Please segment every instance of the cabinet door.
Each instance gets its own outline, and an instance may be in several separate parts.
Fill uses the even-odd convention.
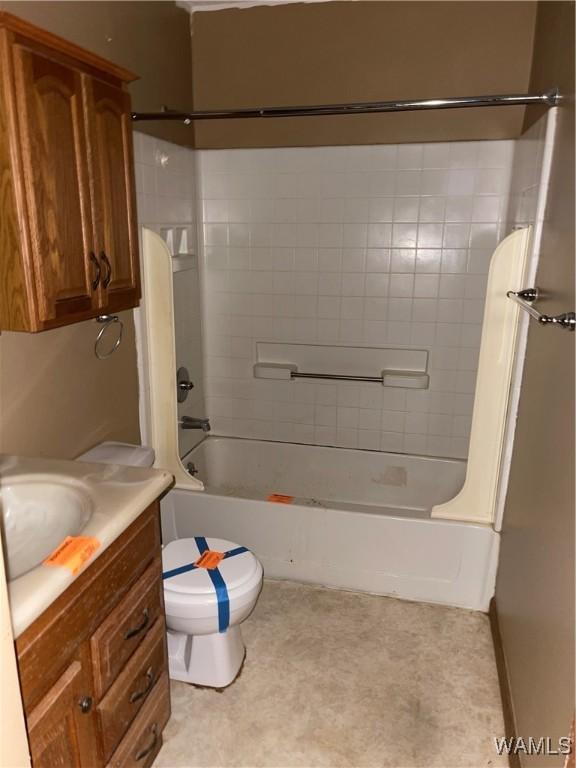
[[[97,278],[100,268],[93,253],[92,229],[82,103],[81,75],[76,71],[19,45],[14,45],[14,56],[18,118],[33,259],[35,288],[38,302],[39,326],[46,328],[93,315],[98,306]]]
[[[27,718],[30,751],[34,768],[74,768],[78,766],[93,768],[102,762],[97,754],[94,706],[92,704],[89,671],[82,658],[75,659]]]
[[[102,270],[103,310],[110,312],[137,306],[140,296],[139,263],[136,217],[130,100],[128,94],[119,88],[84,75],[85,99],[85,118],[88,131],[88,139],[95,242]]]

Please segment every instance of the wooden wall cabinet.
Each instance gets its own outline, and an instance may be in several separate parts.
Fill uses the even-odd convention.
[[[0,330],[39,331],[134,307],[139,303],[140,291],[130,101],[125,85],[135,78],[131,73],[6,13],[0,12]]]
[[[151,765],[162,744],[162,731],[170,715],[170,701],[161,566],[159,503],[155,502],[29,627],[16,640],[21,689],[25,712],[33,768],[124,768]]]

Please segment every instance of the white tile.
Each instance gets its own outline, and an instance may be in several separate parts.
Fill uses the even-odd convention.
[[[383,410],[381,413],[381,427],[383,431],[390,432],[405,432],[405,419],[407,414],[401,411],[393,411]]]
[[[338,248],[320,248],[318,251],[318,269],[322,272],[336,272],[340,273],[342,270],[342,251]]]
[[[337,421],[337,410],[336,406],[332,406],[316,405],[314,411],[314,424],[318,426],[327,426],[331,427],[336,425]]]
[[[439,273],[440,271],[442,252],[439,248],[418,248],[416,254],[416,273]]]
[[[392,245],[396,248],[412,248],[416,246],[417,238],[417,225],[414,223],[399,223],[393,225],[392,238]]]
[[[390,268],[391,272],[402,273],[408,273],[413,274],[415,270],[416,250],[412,248],[394,248],[391,252]]]
[[[221,398],[217,427],[230,434],[368,449],[465,456],[476,375],[487,269],[506,211],[513,142],[438,142],[429,144],[215,151],[199,153],[201,240],[206,243],[202,262],[205,289],[208,399]],[[367,385],[360,387],[298,382],[298,386],[254,381],[251,369],[255,341],[265,339],[301,343],[412,347],[429,350],[430,390],[418,392]],[[153,225],[180,224],[179,216],[194,221],[194,153],[166,143],[136,139],[138,157],[148,151],[137,169],[139,215]],[[524,151],[523,176],[516,175],[515,220],[529,221],[535,214],[537,152]],[[168,168],[156,167],[156,149],[168,155]],[[240,413],[240,397],[246,397],[254,404]]]
[[[474,193],[475,179],[475,172],[472,170],[459,170],[450,170],[448,177],[447,191],[449,195],[470,195]]]
[[[367,272],[388,272],[390,268],[391,256],[390,249],[378,248],[369,248],[366,252],[366,268]]]
[[[423,248],[437,248],[442,246],[443,234],[443,224],[437,223],[421,223],[418,227],[417,238],[418,247]]]
[[[394,222],[414,222],[418,221],[419,207],[419,197],[400,197],[395,199],[393,218]]]
[[[361,273],[348,273],[344,272],[342,276],[342,296],[363,296],[365,291],[366,276]],[[378,275],[379,278],[388,277],[385,275]],[[369,295],[386,295],[384,294],[366,294]]]
[[[413,294],[415,298],[435,298],[438,296],[439,286],[439,275],[417,274],[414,279],[414,292]]]
[[[368,227],[368,238],[367,242],[369,248],[386,248],[390,246],[392,242],[392,225],[385,223],[371,223]]]
[[[358,428],[359,420],[359,409],[354,407],[337,407],[337,428]]]
[[[389,280],[389,297],[401,298],[412,297],[414,294],[414,275],[410,274],[391,274]]]
[[[384,297],[388,295],[389,289],[390,275],[383,273],[367,273],[365,277],[365,290],[366,296],[375,297]]]
[[[412,316],[412,298],[388,298],[388,318],[389,322],[400,323],[409,323]]]
[[[365,316],[367,320],[380,320],[382,321],[387,319],[388,301],[384,298],[375,298],[369,297],[365,299]]]
[[[341,294],[342,280],[342,274],[339,272],[324,272],[319,274],[318,292],[322,296],[338,296]]]
[[[393,222],[394,201],[394,197],[383,197],[381,198],[377,198],[370,201],[369,216],[369,222]]]
[[[396,172],[395,189],[395,195],[415,195],[419,193],[420,189],[420,171],[406,170],[400,170]]]
[[[358,297],[342,297],[340,315],[342,319],[358,319],[363,317],[364,311],[364,298]]]
[[[340,297],[323,296],[319,296],[318,301],[318,318],[336,318],[340,317],[340,304],[341,300]]]
[[[422,222],[443,222],[445,219],[445,197],[430,196],[421,198],[419,210],[419,220]]]
[[[366,262],[366,251],[362,248],[342,248],[342,268],[344,272],[357,272],[364,273]]]

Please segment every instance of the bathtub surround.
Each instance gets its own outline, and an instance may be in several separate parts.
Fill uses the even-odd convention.
[[[504,233],[513,141],[199,152],[199,193],[202,205],[205,282],[206,405],[215,432],[245,437],[463,458],[467,452],[487,271],[492,250]],[[252,370],[256,342],[263,340],[311,344],[404,347],[429,350],[430,390],[384,389],[373,384],[255,381]]]
[[[204,417],[204,390],[201,304],[196,222],[196,172],[194,151],[135,131],[134,136],[138,220],[141,227],[146,226],[161,235],[168,243],[173,257],[173,283],[175,319],[176,367],[186,366],[194,385],[185,402],[178,404],[178,416]],[[146,366],[146,335],[142,330],[146,309],[144,300],[139,310],[139,356],[141,388],[141,415],[144,442],[148,438],[149,412],[149,376]],[[201,439],[204,433],[199,430],[179,430],[180,455],[184,457]]]
[[[533,227],[524,287],[536,285],[536,274],[541,248],[542,232],[546,214],[551,168],[558,114],[558,109],[552,109],[531,125],[515,143],[511,175],[508,213],[507,232],[527,226]],[[528,331],[530,326],[529,316],[522,311],[518,331],[517,346],[511,385],[509,407],[506,422],[505,437],[494,529],[501,531],[510,469],[514,447],[514,440],[524,365]]]
[[[153,765],[157,768],[221,766],[248,766],[261,768],[327,766],[455,768],[506,767],[508,758],[497,756],[491,737],[503,735],[503,720],[487,616],[457,609],[411,603],[279,582],[267,581],[254,614],[243,625],[249,653],[239,679],[222,695],[177,683],[172,684],[173,715],[164,732],[164,746]],[[190,739],[191,722],[201,737]]]

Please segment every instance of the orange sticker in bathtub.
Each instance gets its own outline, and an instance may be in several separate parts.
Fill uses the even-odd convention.
[[[193,564],[198,567],[208,569],[216,569],[225,556],[225,553],[209,550],[205,550],[198,560]]]
[[[268,496],[267,500],[271,502],[285,504],[290,504],[294,502],[294,497],[289,495],[276,494],[272,494]]]
[[[85,562],[90,559],[100,546],[100,542],[97,538],[88,536],[78,536],[74,537],[68,536],[64,540],[49,556],[43,563],[43,565],[64,567],[70,570],[73,575],[77,574]]]

